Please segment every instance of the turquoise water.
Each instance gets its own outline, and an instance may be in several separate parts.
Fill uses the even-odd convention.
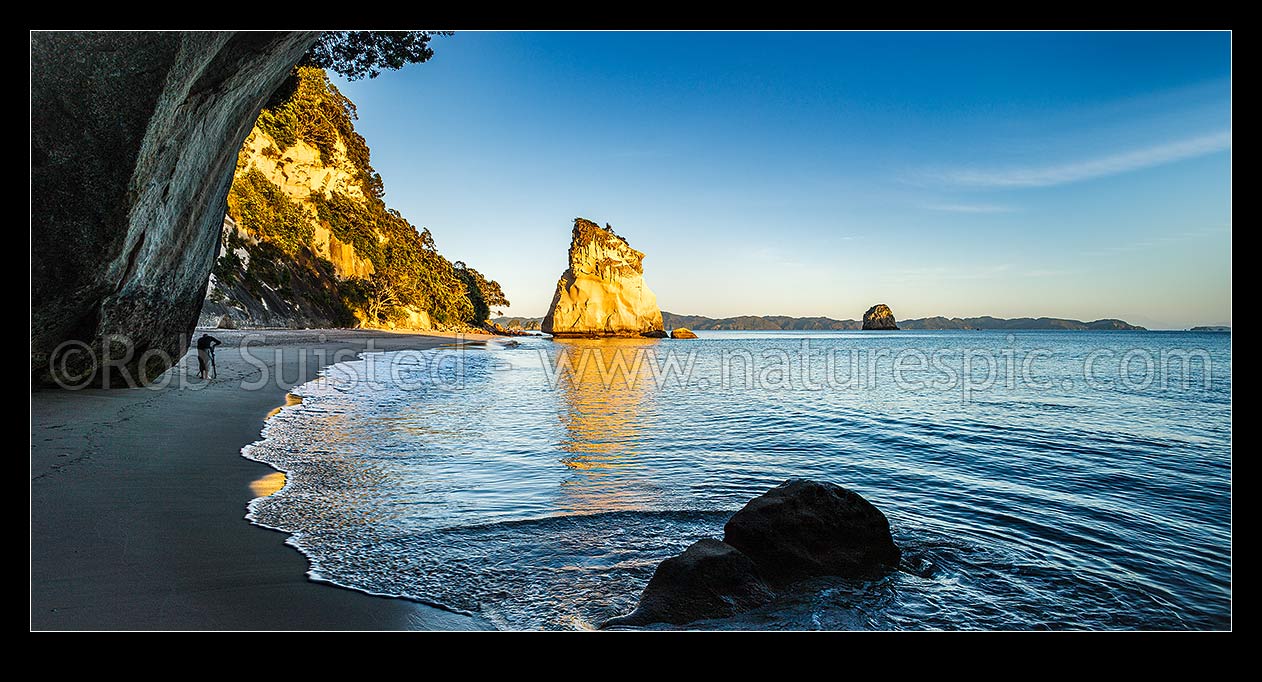
[[[283,490],[250,503],[253,522],[285,531],[311,562],[313,578],[373,593],[401,596],[483,616],[502,629],[585,628],[631,609],[657,563],[704,536],[720,536],[727,517],[751,498],[790,477],[818,478],[852,488],[884,510],[905,556],[902,569],[875,583],[826,579],[803,585],[763,609],[732,619],[696,624],[700,628],[841,629],[1202,629],[1230,627],[1231,335],[1172,332],[709,332],[697,341],[652,340],[555,342],[542,337],[413,353],[369,353],[294,391],[304,400],[272,417],[247,455],[288,472]]]

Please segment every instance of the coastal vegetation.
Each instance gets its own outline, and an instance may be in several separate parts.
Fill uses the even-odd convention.
[[[483,327],[494,308],[510,305],[500,285],[463,261],[452,262],[440,252],[430,229],[418,228],[384,202],[384,181],[371,165],[368,143],[355,131],[356,107],[317,66],[299,66],[268,104],[240,152],[226,209],[236,229],[226,227],[203,317],[207,321],[226,314],[239,324],[338,326],[356,322],[365,326],[424,328]],[[360,67],[370,78],[377,62],[367,61]],[[408,44],[414,57],[420,43],[413,37]]]
[[[410,63],[422,63],[429,60],[434,54],[429,44],[433,36],[440,35],[450,35],[450,32],[410,31],[329,31],[321,34],[304,58],[300,65],[332,70],[351,80],[357,80],[364,77],[375,78],[384,70],[397,70]]]

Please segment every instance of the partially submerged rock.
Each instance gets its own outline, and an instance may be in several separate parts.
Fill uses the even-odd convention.
[[[793,478],[749,502],[726,523],[724,541],[704,539],[694,543],[684,553],[661,562],[632,613],[606,621],[600,628],[665,623],[679,625],[699,620],[726,617],[765,604],[776,596],[772,585],[787,585],[797,580],[824,575],[862,579],[876,577],[897,568],[902,553],[893,542],[885,515],[857,493],[830,483]]]
[[[890,308],[884,304],[877,304],[868,309],[863,316],[862,330],[898,330],[895,318]]]
[[[644,282],[642,261],[645,254],[634,249],[608,226],[603,228],[589,220],[575,218],[569,254],[569,264],[559,281],[549,310],[541,324],[542,331],[560,337],[646,336],[664,337],[662,318],[655,296]]]
[[[696,542],[679,555],[665,560],[659,565],[643,593],[636,609],[630,614],[608,620],[600,627],[645,625],[655,623],[683,624],[704,619],[726,617],[761,605],[773,598],[774,593],[759,574],[756,566],[748,557],[729,545],[717,540],[707,538]]]
[[[793,478],[751,501],[729,519],[724,528],[724,541],[752,558],[764,576],[780,582],[813,576],[872,577],[897,567],[901,554],[891,536],[888,520],[882,512],[857,493],[830,483]]]
[[[681,327],[674,329],[669,336],[674,339],[694,339],[698,338],[696,334],[689,329]]]

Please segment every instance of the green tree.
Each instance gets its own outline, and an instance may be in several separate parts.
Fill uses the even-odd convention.
[[[379,199],[384,193],[381,177],[371,167],[369,149],[365,140],[353,129],[357,114],[356,106],[334,86],[323,69],[310,66],[300,66],[295,68],[287,82],[260,113],[255,125],[274,139],[281,150],[288,149],[301,140],[318,149],[323,163],[331,165],[338,159],[337,141],[341,141],[345,148],[346,158],[358,172],[360,182],[366,195]]]
[[[450,32],[410,31],[330,31],[324,33],[304,58],[303,65],[314,66],[335,71],[350,80],[357,80],[364,77],[375,78],[384,70],[397,70],[410,63],[423,63],[433,57],[434,53],[428,42],[436,35],[450,35]]]
[[[465,285],[473,310],[473,317],[468,322],[475,325],[481,325],[489,319],[491,306],[511,306],[498,282],[488,279],[475,269],[469,267],[462,261],[457,261],[452,265],[455,271]]]

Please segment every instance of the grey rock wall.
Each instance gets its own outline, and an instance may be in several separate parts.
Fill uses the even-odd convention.
[[[315,40],[314,32],[64,32],[31,35],[32,177],[31,219],[32,381],[37,384],[51,381],[55,373],[74,383],[132,383],[155,377],[183,354],[195,324],[219,242],[226,197],[238,150],[264,103]]]

